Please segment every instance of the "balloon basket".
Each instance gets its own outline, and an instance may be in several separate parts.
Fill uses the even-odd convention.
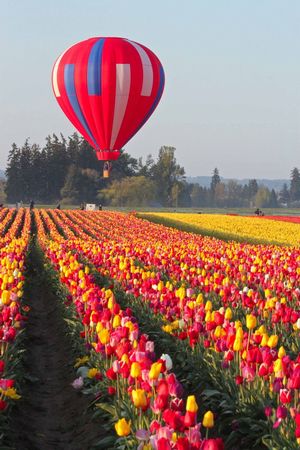
[[[112,168],[112,163],[110,161],[106,161],[104,162],[103,171],[103,178],[108,178],[110,177],[110,173]]]

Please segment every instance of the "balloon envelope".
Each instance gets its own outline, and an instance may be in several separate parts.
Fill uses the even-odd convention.
[[[164,73],[161,63],[155,54],[145,46],[125,38],[111,37],[94,37],[78,43],[72,46],[59,56],[54,65],[52,73],[52,85],[55,96],[63,111],[75,127],[94,148],[99,160],[116,160],[120,154],[120,149],[131,139],[150,117],[158,104],[164,90]]]

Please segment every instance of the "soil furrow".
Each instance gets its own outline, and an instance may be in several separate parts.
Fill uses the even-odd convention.
[[[57,296],[52,291],[44,271],[43,260],[37,248],[34,244],[28,263],[28,273],[29,281],[26,294],[31,308],[26,328],[26,354],[24,362],[25,380],[22,387],[22,398],[15,409],[12,427],[15,432],[15,449],[20,450],[87,450],[91,448],[93,442],[101,437],[101,428],[91,420],[90,413],[84,414],[87,409],[89,399],[78,392],[71,386],[74,376],[73,366],[75,357],[72,350],[71,343],[66,332],[66,328]]]

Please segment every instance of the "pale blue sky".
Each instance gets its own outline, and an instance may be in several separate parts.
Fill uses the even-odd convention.
[[[43,144],[46,134],[63,132],[67,136],[74,131],[57,104],[52,92],[50,78],[52,66],[57,56],[73,43],[94,36],[121,36],[140,42],[152,49],[160,58],[166,72],[166,88],[160,104],[148,122],[126,146],[126,150],[135,157],[151,154],[156,156],[160,145],[171,145],[177,148],[177,159],[185,168],[188,175],[210,175],[216,165],[224,177],[288,178],[291,168],[300,164],[300,0],[294,0],[156,0],[2,0],[0,16],[0,49],[1,55],[0,88],[0,167],[5,168],[7,154],[12,142],[22,145],[27,136],[34,142]]]

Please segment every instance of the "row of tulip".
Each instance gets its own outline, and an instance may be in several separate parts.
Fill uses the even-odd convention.
[[[142,296],[156,312],[160,313],[168,321],[164,329],[181,339],[188,338],[192,347],[200,346],[210,352],[213,348],[217,358],[222,354],[222,367],[224,371],[234,367],[236,383],[242,386],[249,385],[260,389],[260,394],[268,398],[270,389],[272,403],[276,410],[266,409],[268,415],[275,414],[273,426],[280,427],[284,435],[294,433],[299,437],[299,406],[298,402],[300,385],[299,334],[300,323],[299,302],[299,250],[267,246],[250,246],[239,244],[227,244],[211,239],[205,239],[161,227],[119,214],[93,214],[93,221],[98,222],[93,234],[99,232],[99,224],[104,221],[106,225],[99,234],[100,242],[76,240],[68,243],[89,257],[93,263],[102,268],[104,274],[120,281],[127,292]],[[74,231],[79,227],[78,216],[89,218],[92,214],[75,212],[68,216],[75,216],[72,226]],[[236,276],[242,272],[242,276],[236,284]],[[277,330],[276,334],[271,332],[274,325]],[[153,233],[155,237],[155,243],[153,248]],[[112,234],[118,241],[112,241]],[[170,239],[165,236],[169,231]],[[163,278],[167,272],[167,281]],[[137,265],[137,260],[144,262]],[[240,320],[233,321],[233,316]],[[159,269],[154,272],[153,266]]]
[[[45,222],[41,221],[39,212],[35,212],[37,226],[41,244],[46,254],[60,273],[61,282],[67,286],[72,296],[80,319],[84,326],[83,336],[91,353],[90,360],[94,364],[86,372],[82,366],[79,373],[94,381],[99,386],[108,386],[108,392],[114,399],[114,403],[119,419],[115,425],[117,434],[122,437],[126,437],[128,445],[132,444],[135,449],[139,442],[139,449],[201,449],[223,449],[222,439],[209,439],[201,436],[200,425],[197,421],[198,406],[194,396],[188,396],[185,411],[182,396],[182,388],[172,370],[172,361],[168,355],[162,355],[160,359],[155,358],[154,345],[147,336],[140,333],[138,324],[130,309],[122,310],[116,300],[112,290],[98,287],[94,282],[88,267],[78,261],[78,257],[69,251],[69,239],[65,243],[50,241],[46,236],[51,233],[45,227]],[[213,426],[213,414],[208,410],[201,423],[207,430]],[[81,387],[85,381],[81,376],[73,383],[77,387]],[[52,213],[52,218],[60,216]],[[64,232],[68,227],[67,222],[64,227]],[[80,234],[80,230],[76,228],[76,233]],[[55,228],[54,222],[49,226]]]
[[[298,216],[259,216],[256,218],[260,219],[264,219],[275,220],[280,221],[293,223],[298,224],[300,224],[300,217]]]
[[[13,209],[3,208],[1,211],[0,233],[0,237],[4,237],[6,233],[9,228],[10,223],[13,221],[15,214],[16,216],[16,211]]]
[[[198,227],[201,231],[206,230],[210,232],[219,232],[229,236],[233,239],[235,238],[240,240],[242,238],[246,239],[270,242],[283,245],[295,246],[299,246],[300,240],[300,230],[296,223],[287,222],[283,223],[265,218],[238,216],[211,214],[194,214],[172,213],[143,213],[143,217],[151,216],[157,219],[170,221],[179,225],[188,225],[194,227],[196,231]]]
[[[1,224],[2,233],[4,233],[6,226],[9,222],[15,216],[14,220],[4,236],[0,238],[0,349],[0,410],[2,414],[7,410],[10,403],[17,400],[21,397],[17,392],[15,385],[16,381],[16,340],[27,319],[27,314],[29,310],[29,306],[22,303],[24,279],[24,266],[25,258],[29,243],[29,239],[31,227],[31,219],[29,210],[22,209],[18,211],[10,210],[5,212],[6,225]]]

